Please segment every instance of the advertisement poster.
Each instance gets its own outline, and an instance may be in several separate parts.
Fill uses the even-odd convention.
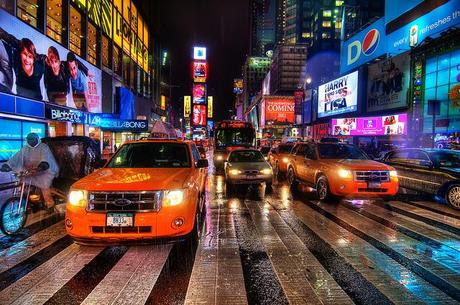
[[[242,94],[243,92],[243,79],[234,79],[233,93],[238,94]]]
[[[206,103],[206,85],[202,84],[193,84],[193,103],[200,104],[202,104]]]
[[[374,64],[368,67],[367,100],[367,111],[371,112],[374,111],[387,110],[407,107],[407,92],[409,88],[410,72],[410,56],[404,54],[387,61]]]
[[[203,61],[194,61],[193,64],[193,81],[196,83],[202,83],[206,82],[207,76],[207,63]]]
[[[101,71],[45,36],[3,10],[0,10],[0,56],[2,63],[2,69],[0,69],[0,91],[13,94],[27,98],[37,100],[90,112],[102,112],[101,97]]]
[[[338,136],[366,136],[401,135],[407,135],[407,114],[400,114],[398,115],[380,116],[374,117],[354,118],[332,119],[331,122],[333,135]]]
[[[196,126],[206,126],[206,106],[204,105],[193,105],[193,119],[192,117],[193,125]]]
[[[199,60],[206,60],[206,53],[207,49],[204,47],[194,47],[194,59]]]
[[[189,116],[190,118],[191,106],[191,97],[189,96],[184,96],[184,117],[188,118]]]
[[[295,104],[294,97],[283,97],[264,97],[265,103],[265,122],[271,122],[274,124],[293,124],[295,119],[294,112]]]
[[[209,96],[208,99],[207,108],[208,114],[208,118],[213,118],[213,96]]]
[[[352,112],[357,110],[358,90],[358,71],[354,72],[327,83],[318,87],[318,117],[320,118],[340,114]]]

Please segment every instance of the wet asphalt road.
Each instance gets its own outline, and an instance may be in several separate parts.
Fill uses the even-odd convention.
[[[273,193],[264,195],[264,187],[239,188],[232,196],[226,196],[223,176],[210,174],[207,187],[206,212],[202,219],[202,234],[199,241],[178,242],[166,244],[96,247],[77,245],[66,235],[62,217],[37,213],[31,216],[26,230],[15,238],[0,236],[0,304],[335,304],[460,304],[460,212],[418,196],[403,195],[388,204],[377,200],[343,201],[337,204],[319,202],[305,190],[293,195],[284,181],[275,183]]]

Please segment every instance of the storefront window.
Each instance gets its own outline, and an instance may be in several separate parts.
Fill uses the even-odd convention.
[[[87,60],[94,65],[97,65],[97,35],[96,28],[93,24],[89,23],[88,24],[88,55]]]
[[[103,66],[107,67],[107,68],[111,69],[112,65],[112,59],[110,55],[110,45],[109,40],[104,34],[102,37],[102,62]]]
[[[47,36],[51,38],[60,43],[62,43],[63,19],[62,15],[63,11],[62,4],[62,0],[47,0]]]
[[[11,14],[14,14],[14,1],[8,0],[0,0],[0,8],[4,9],[5,10]]]
[[[121,76],[121,52],[119,47],[114,46],[113,51],[113,59],[114,71],[117,75]]]
[[[82,40],[83,36],[82,25],[82,15],[72,6],[71,5],[70,12],[70,16],[69,20],[70,26],[70,43],[69,47],[71,51],[80,56],[82,56]]]
[[[25,22],[36,28],[38,27],[39,13],[41,9],[40,1],[38,0],[18,0],[17,3],[17,17],[24,21]]]

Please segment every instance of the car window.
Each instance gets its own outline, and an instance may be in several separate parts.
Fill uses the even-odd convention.
[[[313,160],[317,159],[316,156],[316,147],[313,145],[306,145],[307,149],[306,150],[305,157],[311,160]]]
[[[353,145],[346,144],[324,143],[320,143],[318,146],[319,155],[321,159],[345,159],[364,160],[368,159],[365,153]]]
[[[456,169],[460,168],[460,152],[448,151],[442,151],[438,152],[432,153],[430,155],[433,160],[433,161],[437,167],[446,168],[452,168]]]
[[[155,142],[142,142],[140,143],[134,143],[123,145],[116,153],[107,166],[109,168],[178,168],[191,167],[191,161],[186,144]]]
[[[299,147],[296,152],[295,154],[299,156],[305,156],[307,149],[306,145],[302,145],[304,144],[300,145],[299,146]]]
[[[409,151],[397,151],[392,153],[387,157],[387,161],[389,162],[396,163],[406,163],[408,159]]]
[[[291,145],[280,145],[278,148],[280,153],[288,153],[292,150],[293,146]]]
[[[247,151],[235,151],[230,154],[229,158],[229,162],[263,162],[265,161],[264,157],[261,153],[260,151],[253,150],[249,150]]]
[[[199,158],[200,160],[200,154],[194,143],[192,146],[192,152],[193,158],[195,162],[195,163],[198,162]]]
[[[408,158],[412,160],[423,161],[430,161],[429,157],[428,156],[425,152],[414,150],[416,151],[410,151],[408,157]]]

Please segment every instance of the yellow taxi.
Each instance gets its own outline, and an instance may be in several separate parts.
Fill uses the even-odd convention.
[[[72,185],[66,206],[65,226],[68,234],[77,241],[109,241],[142,240],[198,235],[200,214],[204,209],[204,198],[208,161],[200,158],[198,150],[193,142],[179,140],[149,139],[125,143],[109,161],[101,168]]]

